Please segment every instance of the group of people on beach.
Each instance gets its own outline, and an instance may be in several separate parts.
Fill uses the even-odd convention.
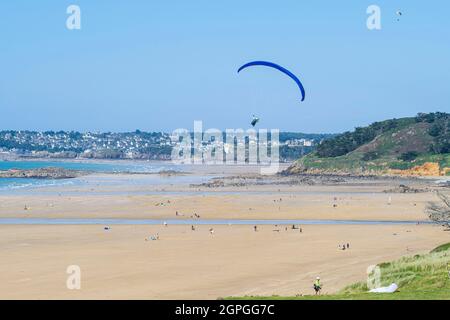
[[[152,235],[147,238],[145,238],[145,241],[150,241],[148,240],[152,241],[159,240],[159,233],[154,234],[156,235]]]
[[[190,217],[192,219],[200,219],[201,217],[201,216],[194,212]],[[177,211],[176,210],[175,214],[177,217],[180,216],[184,216],[184,214],[180,213]]]
[[[301,234],[303,230],[300,226],[297,226],[293,224],[291,228],[292,230],[296,230],[298,229]],[[281,230],[279,228],[278,230],[278,225],[274,225],[275,229],[272,230],[278,232]],[[258,226],[256,225],[255,224],[253,228],[256,233],[258,230]],[[288,231],[288,227],[286,225],[285,230],[286,231]]]
[[[322,285],[320,277],[316,277],[316,279],[313,284],[313,288],[315,292],[315,295],[321,295]],[[156,235],[151,235],[151,236],[145,239],[145,241],[154,240],[159,240],[159,233],[154,234]],[[340,244],[339,243],[338,248],[342,250],[350,249],[350,245],[351,244],[347,243],[342,245]],[[291,227],[292,230],[297,230],[297,228],[301,234],[302,232],[302,228],[293,224]],[[209,231],[210,235],[214,235],[214,229],[209,227]],[[200,218],[200,216],[195,213],[190,217],[193,218]],[[253,228],[255,232],[258,232],[258,226],[256,225],[255,224]],[[191,225],[191,230],[194,231],[196,230],[195,225]],[[163,224],[166,228],[168,225],[166,221],[165,222],[164,220]],[[177,210],[176,215],[176,217],[180,215]],[[287,231],[288,227],[285,227],[286,231]],[[449,274],[450,276],[450,271]]]
[[[350,248],[350,244],[348,243],[342,245],[340,244],[338,245],[338,249],[343,250],[349,249]]]

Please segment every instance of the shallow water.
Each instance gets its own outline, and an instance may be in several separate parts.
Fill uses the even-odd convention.
[[[9,191],[17,191],[23,189],[32,189],[38,187],[49,187],[56,186],[75,185],[74,180],[67,179],[55,180],[38,179],[20,178],[0,178],[0,192]]]
[[[98,172],[107,172],[109,173],[114,172],[118,173],[119,172],[158,172],[162,170],[170,170],[179,171],[179,166],[171,163],[172,162],[144,161],[140,162],[136,161],[91,161],[69,161],[65,160],[63,161],[0,161],[0,170],[19,169],[25,170],[30,169],[44,168],[53,167],[62,168],[70,170],[76,170]]]
[[[167,162],[147,161],[138,162],[130,161],[107,161],[103,162],[79,161],[0,161],[0,171],[4,170],[17,169],[25,170],[52,167],[62,168],[72,170],[87,171],[97,173],[155,173],[168,170],[175,171],[183,171],[184,167]],[[26,191],[29,190],[35,191],[37,188],[44,187],[71,185],[84,185],[83,179],[60,179],[56,180],[40,179],[16,178],[2,178],[0,181],[0,193],[12,191],[16,193],[22,190]],[[167,180],[172,177],[163,177],[156,176],[150,178],[147,180],[154,182],[149,184],[159,184],[163,178]],[[182,176],[177,178],[183,180]],[[176,179],[172,179],[174,182]]]
[[[93,219],[89,218],[77,219],[41,218],[0,218],[0,225],[163,225],[165,221],[169,225],[402,225],[409,224],[407,225],[417,224],[417,221],[358,220],[304,220],[300,219],[292,220],[257,220],[235,219],[176,219],[170,219],[166,220],[156,219]],[[421,221],[420,224],[432,224],[428,221]]]

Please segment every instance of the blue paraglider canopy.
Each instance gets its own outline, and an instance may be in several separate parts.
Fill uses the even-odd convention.
[[[305,91],[303,86],[301,82],[293,73],[277,64],[271,62],[263,61],[253,61],[248,63],[247,63],[242,66],[238,69],[238,73],[242,70],[248,67],[253,66],[265,66],[273,68],[278,70],[282,72],[288,76],[295,81],[301,92],[302,96],[301,102],[302,101],[304,101],[305,97]]]

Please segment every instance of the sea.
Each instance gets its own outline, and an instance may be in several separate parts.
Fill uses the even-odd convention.
[[[0,170],[21,169],[34,169],[50,167],[55,167],[73,170],[77,170],[98,173],[157,173],[163,171],[184,171],[179,165],[175,165],[171,162],[153,161],[89,161],[65,161],[0,161]],[[0,178],[0,191],[7,191],[31,189],[42,187],[65,185],[70,185],[78,183],[79,179],[60,179],[56,180],[40,179],[16,178]]]

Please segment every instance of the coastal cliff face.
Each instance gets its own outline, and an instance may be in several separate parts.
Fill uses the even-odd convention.
[[[440,163],[429,162],[427,162],[422,165],[418,165],[411,168],[412,169],[398,170],[391,170],[388,172],[394,174],[398,175],[421,176],[444,176],[448,175],[449,172],[450,174],[450,168],[448,167],[441,168],[439,164]]]
[[[47,168],[31,169],[25,170],[13,169],[5,171],[0,171],[0,178],[23,178],[46,179],[69,179],[79,177],[88,173],[84,172],[72,170],[68,170],[63,168],[58,168],[51,167]]]

